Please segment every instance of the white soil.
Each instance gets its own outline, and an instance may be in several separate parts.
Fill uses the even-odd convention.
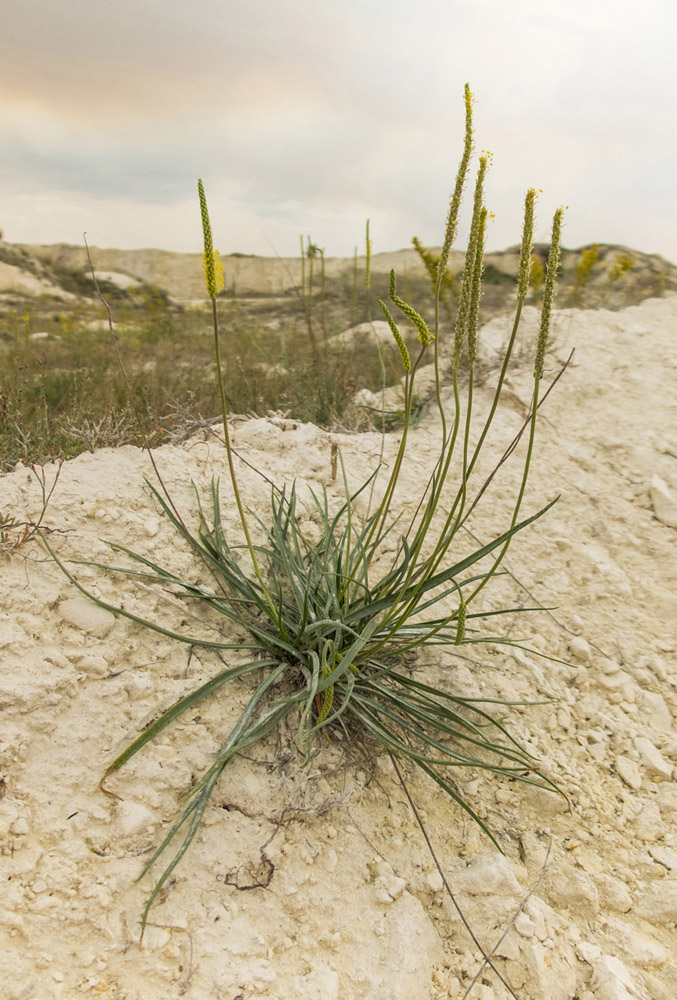
[[[185,716],[108,780],[119,800],[98,788],[106,766],[151,716],[221,668],[214,654],[172,641],[88,602],[33,541],[2,557],[0,789],[0,993],[9,1000],[67,1000],[71,998],[268,1000],[460,1000],[480,965],[480,954],[454,910],[388,759],[346,760],[335,740],[304,770],[290,730],[227,766],[203,827],[153,911],[141,946],[138,921],[153,881],[134,881],[191,784],[225,735],[248,690],[241,682]],[[458,773],[458,785],[499,838],[504,857],[436,786],[413,773],[407,779],[452,890],[484,949],[494,948],[532,886],[536,888],[495,953],[494,962],[522,1000],[671,1000],[677,995],[677,782],[677,690],[677,532],[675,526],[677,427],[677,299],[668,297],[615,313],[566,311],[558,314],[550,370],[576,345],[576,358],[543,408],[525,513],[562,494],[550,512],[516,539],[487,603],[556,609],[519,616],[508,635],[565,663],[496,645],[432,650],[420,658],[419,675],[465,695],[548,702],[496,710],[569,798],[478,773]],[[193,580],[202,574],[143,483],[153,473],[143,451],[125,447],[84,455],[64,465],[47,514],[51,542],[64,558],[115,562],[101,539],[115,540]],[[338,497],[341,485],[331,482],[330,441],[339,441],[353,485],[361,481],[379,460],[379,435],[336,435],[278,418],[235,422],[233,443],[250,464],[280,485],[294,477]],[[203,490],[220,474],[226,532],[239,538],[222,443],[215,437],[156,452],[162,476],[187,519],[196,511],[191,479]],[[77,576],[92,592],[169,627],[215,636],[180,601],[100,569],[77,567]],[[433,406],[413,431],[409,462],[397,498],[399,510],[412,511],[440,440]],[[522,468],[517,454],[468,522],[483,542],[507,527]],[[40,511],[40,488],[31,470],[21,468],[0,480],[0,508],[24,520]],[[528,366],[514,375],[497,430],[497,449],[517,431],[530,395]],[[267,517],[270,488],[251,467],[239,464],[242,491],[258,516]],[[483,970],[471,1000],[497,1000],[509,995],[492,970]],[[386,439],[385,460],[392,459],[398,438]],[[244,888],[265,878],[275,868],[268,887]],[[491,379],[476,401],[486,408]],[[223,625],[222,641],[238,638]]]

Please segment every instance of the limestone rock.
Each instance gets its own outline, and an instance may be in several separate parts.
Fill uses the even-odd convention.
[[[641,700],[640,711],[647,721],[649,726],[655,730],[661,732],[670,732],[672,729],[673,722],[671,713],[662,695],[658,693],[647,691],[643,691]]]
[[[633,925],[625,921],[613,917],[608,922],[607,936],[614,947],[622,952],[627,961],[635,963],[643,968],[647,966],[661,966],[668,960],[667,950],[654,938],[642,933]]]
[[[514,313],[508,313],[493,318],[481,328],[478,334],[478,355],[482,361],[490,362],[502,358],[511,335],[514,321]],[[535,344],[537,340],[540,321],[540,315],[538,309],[527,304],[522,309],[518,335],[518,341],[525,343]]]
[[[656,862],[671,871],[677,870],[677,851],[671,848],[662,846],[649,847],[649,854],[653,857]]]
[[[591,648],[588,642],[581,636],[573,636],[569,643],[569,647],[572,657],[579,662],[586,664],[591,663]]]
[[[527,941],[522,950],[528,973],[527,984],[530,991],[527,995],[537,997],[541,1000],[570,1000],[576,991],[576,969],[577,961],[573,948],[568,944],[555,951],[546,947],[538,941]]]
[[[658,775],[663,778],[670,778],[672,775],[672,767],[665,759],[652,742],[648,738],[640,737],[635,740],[635,745],[639,753],[645,767],[650,773]]]
[[[599,898],[597,889],[593,880],[590,876],[568,864],[564,864],[561,868],[548,874],[544,880],[544,889],[550,902],[558,907],[566,907],[571,913],[585,916],[593,919],[599,911]]]
[[[677,876],[668,876],[653,884],[648,888],[636,906],[637,912],[651,923],[677,923]]]
[[[638,790],[642,784],[642,779],[639,767],[636,762],[627,757],[621,756],[617,756],[615,762],[617,772],[626,785],[634,790]]]
[[[592,965],[594,969],[592,983],[596,1000],[635,1000],[642,995],[633,975],[624,963],[619,959],[609,955],[603,955]]]
[[[677,499],[666,483],[659,476],[655,475],[651,481],[649,492],[651,502],[656,518],[665,524],[671,527],[677,527]]]
[[[82,596],[78,596],[62,601],[59,606],[59,611],[63,619],[80,629],[99,638],[105,638],[115,622],[115,615]]]
[[[616,877],[609,875],[601,875],[596,880],[600,904],[604,907],[616,912],[625,913],[631,910],[633,903],[632,896],[626,884]]]
[[[132,800],[126,800],[118,803],[116,819],[118,827],[123,835],[129,836],[134,834],[145,828],[154,824],[156,817],[146,806]]]

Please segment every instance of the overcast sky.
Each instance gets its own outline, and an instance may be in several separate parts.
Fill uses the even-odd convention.
[[[620,243],[677,261],[677,5],[671,0],[324,0],[0,0],[0,226],[9,242],[80,242],[85,230],[92,245],[198,251],[201,243],[195,181],[202,176],[209,200],[216,245],[223,252],[295,255],[303,232],[330,255],[348,255],[363,244],[364,221],[369,217],[375,252],[405,247],[416,234],[428,245],[439,244],[462,143],[465,81],[475,94],[476,147],[495,154],[487,185],[487,206],[494,214],[488,246],[499,250],[519,241],[522,200],[527,187],[541,188],[537,238],[546,239],[553,210],[568,204],[564,242],[571,248],[595,241]]]

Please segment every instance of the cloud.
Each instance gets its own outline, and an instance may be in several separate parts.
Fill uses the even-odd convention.
[[[463,131],[462,85],[468,80],[476,94],[477,147],[493,149],[496,162],[488,181],[488,205],[497,214],[488,239],[494,248],[518,241],[524,192],[530,184],[544,189],[539,211],[540,238],[546,238],[553,209],[561,202],[571,204],[566,237],[582,245],[624,230],[623,242],[646,241],[644,246],[677,256],[677,224],[671,192],[677,130],[672,106],[676,75],[670,47],[677,14],[665,0],[647,0],[648,13],[640,19],[632,0],[511,0],[371,0],[367,5],[357,0],[259,0],[247,6],[228,0],[196,0],[192,5],[145,0],[91,1],[85,5],[44,0],[39,4],[14,5],[3,17],[4,58],[0,65],[0,210],[7,235],[43,232],[58,240],[55,223],[32,207],[31,195],[51,205],[54,220],[67,218],[59,204],[82,217],[91,210],[111,223],[105,240],[120,245],[160,244],[188,250],[194,236],[187,212],[198,175],[204,178],[227,225],[223,251],[270,253],[267,234],[272,234],[281,252],[295,252],[299,231],[309,232],[331,253],[351,253],[368,215],[383,250],[407,244],[414,232],[429,244],[438,243],[460,151]],[[658,192],[665,201],[665,212],[656,209]]]

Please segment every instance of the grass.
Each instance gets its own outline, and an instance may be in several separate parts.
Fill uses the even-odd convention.
[[[561,209],[556,213],[545,276],[540,333],[534,351],[531,414],[491,474],[490,480],[523,438],[521,480],[508,521],[497,525],[490,541],[472,551],[458,532],[484,495],[488,480],[479,478],[479,457],[494,428],[531,272],[535,190],[526,193],[514,329],[496,380],[492,405],[478,423],[474,396],[478,320],[487,211],[483,201],[487,158],[479,159],[473,195],[472,221],[453,330],[445,334],[439,308],[473,147],[472,94],[465,87],[466,135],[436,273],[432,316],[428,323],[400,292],[394,271],[379,300],[379,310],[390,326],[404,384],[403,420],[396,455],[387,472],[380,466],[356,489],[350,490],[341,453],[334,455],[343,493],[324,489],[311,494],[320,538],[305,536],[299,517],[299,498],[294,480],[272,486],[269,518],[254,518],[240,490],[228,423],[244,336],[227,331],[231,317],[219,308],[220,264],[214,249],[204,187],[199,181],[206,286],[211,303],[216,398],[220,404],[229,486],[214,482],[206,499],[196,489],[197,523],[191,528],[160,481],[148,486],[178,535],[205,568],[199,584],[112,541],[112,551],[132,562],[100,569],[179,590],[200,615],[215,616],[247,636],[247,641],[229,643],[173,631],[92,596],[78,582],[45,538],[46,546],[74,585],[100,605],[180,642],[222,650],[249,650],[249,662],[225,669],[172,704],[140,732],[106,770],[109,777],[180,716],[238,677],[251,681],[247,703],[206,770],[187,791],[178,816],[146,864],[142,876],[173,850],[151,891],[141,923],[195,837],[219,778],[232,758],[292,721],[298,750],[305,764],[328,739],[364,743],[422,771],[477,823],[500,851],[499,841],[453,782],[456,768],[471,768],[552,790],[556,786],[492,712],[492,702],[464,697],[428,683],[411,668],[412,658],[425,646],[503,643],[497,620],[522,613],[522,608],[487,609],[477,599],[497,573],[514,537],[547,512],[555,499],[538,511],[522,512],[531,466],[560,247]],[[436,367],[435,405],[441,429],[439,454],[411,521],[403,520],[400,503],[402,470],[417,460],[410,434],[418,370],[430,360]],[[224,502],[237,511],[241,532],[227,538],[220,513]],[[451,405],[442,391],[442,374],[450,363]],[[323,372],[311,367],[312,377],[322,386]],[[294,341],[293,350],[303,351],[302,341]]]
[[[17,462],[33,464],[73,457],[87,449],[148,442],[154,447],[186,438],[200,426],[218,419],[220,408],[214,368],[209,309],[179,306],[152,285],[125,292],[108,282],[100,286],[112,308],[118,341],[129,376],[129,385],[123,378],[113,344],[106,331],[106,314],[91,300],[93,281],[81,273],[61,268],[52,275],[66,289],[81,296],[75,306],[26,299],[0,316],[0,472],[12,470]],[[378,314],[378,290],[356,291],[357,270],[349,267],[340,277],[323,276],[323,251],[304,245],[305,273],[303,287],[280,297],[220,295],[224,349],[230,361],[224,378],[232,412],[264,415],[273,410],[320,426],[353,430],[380,424],[380,415],[357,410],[350,404],[356,391],[363,388],[376,392],[383,386],[383,361],[387,385],[400,377],[395,346],[378,354],[371,339],[356,339],[350,344],[334,342],[335,335]],[[434,294],[425,276],[406,275],[404,287],[426,317],[434,315]],[[499,312],[505,301],[505,286],[486,285],[484,303],[487,313]],[[447,325],[454,325],[455,305],[446,314]]]
[[[161,303],[152,308],[147,303],[135,308],[116,307],[116,334],[129,376],[129,387],[122,376],[113,345],[105,332],[90,329],[92,311],[83,317],[37,318],[30,312],[10,315],[0,327],[0,446],[3,472],[11,469],[20,461],[26,464],[73,457],[84,450],[128,443],[142,445],[146,439],[154,446],[185,437],[201,424],[219,417],[219,395],[214,370],[209,314],[200,309],[176,311]],[[345,425],[350,399],[359,388],[380,389],[382,382],[381,362],[372,342],[362,340],[349,344],[323,345],[321,367],[309,344],[303,311],[295,300],[276,305],[264,300],[259,303],[224,302],[224,347],[231,359],[225,382],[234,412],[261,414],[283,410],[297,419],[325,426]],[[334,334],[351,323],[344,311],[334,307],[327,324]],[[389,380],[396,379],[395,353],[386,350],[384,359]],[[37,331],[49,334],[49,339],[31,340]]]

